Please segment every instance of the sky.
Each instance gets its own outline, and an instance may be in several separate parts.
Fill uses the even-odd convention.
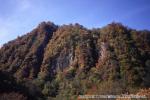
[[[58,25],[68,24],[73,23],[79,23],[84,26],[88,28],[99,28],[104,26],[112,22],[120,22],[125,25],[131,28],[141,30],[146,29],[150,30],[150,0],[0,0],[0,46],[1,46],[5,43],[31,31],[34,28],[41,22],[44,21],[51,21]]]

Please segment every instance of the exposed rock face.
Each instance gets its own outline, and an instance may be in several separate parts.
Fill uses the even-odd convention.
[[[81,71],[88,73],[92,68],[96,68],[99,72],[100,76],[99,77],[103,80],[111,79],[115,80],[116,79],[120,79],[127,80],[127,84],[133,83],[146,84],[147,86],[150,81],[148,78],[149,74],[149,53],[150,49],[149,44],[149,37],[150,32],[148,31],[142,32],[129,29],[120,24],[113,23],[101,29],[89,30],[78,24],[73,25],[69,25],[57,26],[50,22],[43,22],[35,29],[31,32],[26,35],[19,37],[15,40],[11,41],[3,46],[0,50],[0,70],[6,71],[12,74],[17,78],[21,79],[26,78],[36,79],[38,77],[49,80],[53,80],[57,74],[58,70],[63,72],[71,67],[76,69],[76,74]],[[140,33],[144,36],[139,36],[135,33]],[[144,50],[142,50],[143,44],[144,42]],[[146,78],[143,77],[146,76]]]
[[[106,61],[107,63],[107,61],[109,58],[109,49],[108,51],[109,48],[108,43],[104,42],[102,42],[100,48],[100,53],[99,51],[100,56],[99,57],[99,61],[97,67],[99,67],[103,66]]]
[[[93,56],[95,48],[92,47],[96,44],[93,43],[93,39],[86,29],[81,26],[77,25],[72,26],[72,25],[69,26],[63,26],[61,27],[55,32],[53,37],[48,44],[45,50],[44,59],[41,68],[41,73],[45,73],[48,72],[52,74],[53,73],[57,72],[57,70],[61,70],[62,71],[72,66],[73,67],[81,69],[85,69],[88,68],[93,67],[95,63],[93,62],[95,61]],[[49,72],[52,71],[54,72]]]
[[[107,43],[102,42],[101,47],[101,59],[103,59],[107,57],[107,53],[108,45]]]

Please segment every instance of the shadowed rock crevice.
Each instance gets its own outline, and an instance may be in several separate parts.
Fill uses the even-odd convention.
[[[36,93],[39,93],[43,95],[47,98],[54,97],[59,98],[66,100],[63,95],[68,95],[77,97],[77,95],[90,93],[109,94],[107,93],[117,94],[129,92],[131,93],[136,91],[141,88],[146,88],[150,87],[150,49],[150,31],[137,31],[126,27],[119,23],[112,23],[104,27],[90,30],[78,24],[74,24],[58,26],[50,22],[42,22],[39,26],[32,31],[16,39],[5,44],[0,50],[0,71],[6,72],[15,77],[15,81],[18,82],[28,88],[31,94],[37,97]]]

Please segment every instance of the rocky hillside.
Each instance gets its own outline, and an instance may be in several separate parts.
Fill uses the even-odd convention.
[[[17,83],[22,85],[26,87],[30,92],[30,96],[38,98],[36,93],[40,91],[41,96],[39,98],[45,100],[55,99],[59,100],[60,98],[66,100],[66,98],[73,99],[77,98],[81,94],[119,94],[129,92],[133,93],[137,91],[142,88],[146,88],[150,87],[150,31],[146,30],[139,31],[131,29],[119,23],[112,23],[102,28],[93,29],[89,30],[81,25],[77,24],[64,25],[60,26],[56,25],[51,22],[42,22],[39,26],[29,33],[5,44],[3,46],[0,50],[0,70],[4,73],[8,73],[14,78]]]

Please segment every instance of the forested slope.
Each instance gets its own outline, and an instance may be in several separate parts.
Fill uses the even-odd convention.
[[[88,29],[81,25],[77,24],[64,25],[60,26],[56,25],[51,22],[43,22],[36,28],[27,34],[5,44],[3,46],[0,50],[0,70],[2,73],[6,73],[12,76],[17,84],[23,85],[29,92],[29,98],[32,97],[36,99],[38,98],[37,93],[41,95],[39,98],[48,99],[53,98],[60,100],[68,98],[73,100],[77,98],[81,94],[113,94],[132,93],[136,93],[139,89],[144,88],[150,88],[150,31],[146,30],[139,31],[126,27],[119,23],[111,23],[104,27],[100,28],[92,29]],[[5,93],[6,91],[1,92]]]

